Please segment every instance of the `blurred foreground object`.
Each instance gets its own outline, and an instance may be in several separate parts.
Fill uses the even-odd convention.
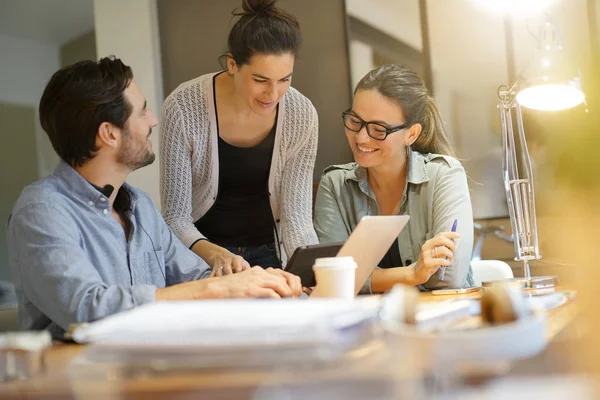
[[[0,380],[5,381],[17,379],[25,379],[39,374],[44,371],[44,351],[52,345],[51,336],[48,331],[27,331],[25,332],[11,332],[0,334]]]

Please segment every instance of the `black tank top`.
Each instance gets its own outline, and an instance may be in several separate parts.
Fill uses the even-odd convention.
[[[398,240],[394,240],[392,245],[383,258],[379,264],[379,268],[391,268],[398,267],[403,265],[399,249]]]
[[[274,223],[269,200],[268,182],[275,139],[278,113],[278,108],[275,123],[266,138],[254,147],[248,148],[237,147],[229,144],[219,137],[218,142],[219,166],[219,183],[218,194],[214,204],[206,214],[195,223],[196,228],[212,242],[220,246],[235,247],[258,246],[274,242]]]

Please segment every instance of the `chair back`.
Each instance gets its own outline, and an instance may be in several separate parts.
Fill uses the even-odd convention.
[[[512,269],[507,263],[499,260],[472,260],[471,265],[474,281],[476,286],[482,286],[482,282],[495,280],[508,279],[513,278],[514,276]]]

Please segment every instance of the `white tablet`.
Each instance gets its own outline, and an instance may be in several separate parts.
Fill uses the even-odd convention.
[[[410,216],[365,216],[360,220],[358,224],[336,256],[337,257],[352,256],[357,264],[357,268],[355,274],[355,296],[360,290],[377,265],[383,258],[389,249],[409,220]],[[316,287],[309,297],[319,297],[318,292],[318,287]]]

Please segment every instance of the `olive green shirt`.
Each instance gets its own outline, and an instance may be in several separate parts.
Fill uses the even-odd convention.
[[[451,230],[454,220],[458,220],[457,231],[462,235],[458,242],[452,266],[446,268],[444,279],[440,280],[441,268],[424,284],[418,287],[423,290],[474,286],[470,264],[473,244],[473,220],[471,204],[465,171],[459,161],[449,156],[433,154],[423,154],[410,150],[407,179],[398,215],[410,215],[410,220],[398,237],[398,243],[403,266],[410,266],[416,264],[422,245],[438,233]],[[355,163],[331,166],[325,169],[317,194],[315,208],[314,223],[317,234],[321,243],[345,241],[363,216],[380,214],[378,203],[367,179],[367,170]],[[363,290],[370,292],[370,279]]]

